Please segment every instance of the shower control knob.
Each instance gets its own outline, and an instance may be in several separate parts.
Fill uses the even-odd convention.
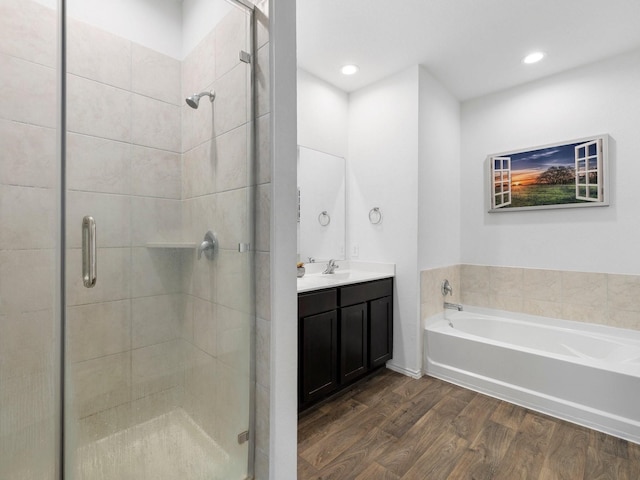
[[[198,248],[197,258],[201,259],[203,253],[208,260],[213,260],[217,243],[216,236],[212,231],[208,231],[205,235],[204,239],[201,243]]]

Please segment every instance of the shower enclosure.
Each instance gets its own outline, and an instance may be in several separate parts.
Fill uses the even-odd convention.
[[[244,479],[252,476],[255,295],[254,274],[254,179],[253,6],[237,0],[134,0],[111,2],[95,0],[0,0],[0,478],[13,480]]]

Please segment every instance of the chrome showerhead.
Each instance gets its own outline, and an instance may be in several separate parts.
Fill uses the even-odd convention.
[[[209,97],[211,102],[213,102],[215,97],[215,92],[211,91],[213,92],[203,92],[196,94],[194,94],[186,99],[186,103],[192,108],[197,109],[199,105],[199,101],[201,97],[205,96]]]

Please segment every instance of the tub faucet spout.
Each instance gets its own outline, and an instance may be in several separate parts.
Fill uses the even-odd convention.
[[[461,311],[463,310],[463,306],[460,304],[451,303],[447,302],[444,302],[444,308],[447,309],[451,309],[459,311]]]

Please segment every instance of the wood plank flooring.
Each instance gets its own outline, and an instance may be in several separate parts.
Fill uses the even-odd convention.
[[[437,480],[441,479],[506,480],[640,480],[640,446],[520,407],[429,377],[416,380],[385,369],[327,403],[304,413],[298,422],[298,480]]]

